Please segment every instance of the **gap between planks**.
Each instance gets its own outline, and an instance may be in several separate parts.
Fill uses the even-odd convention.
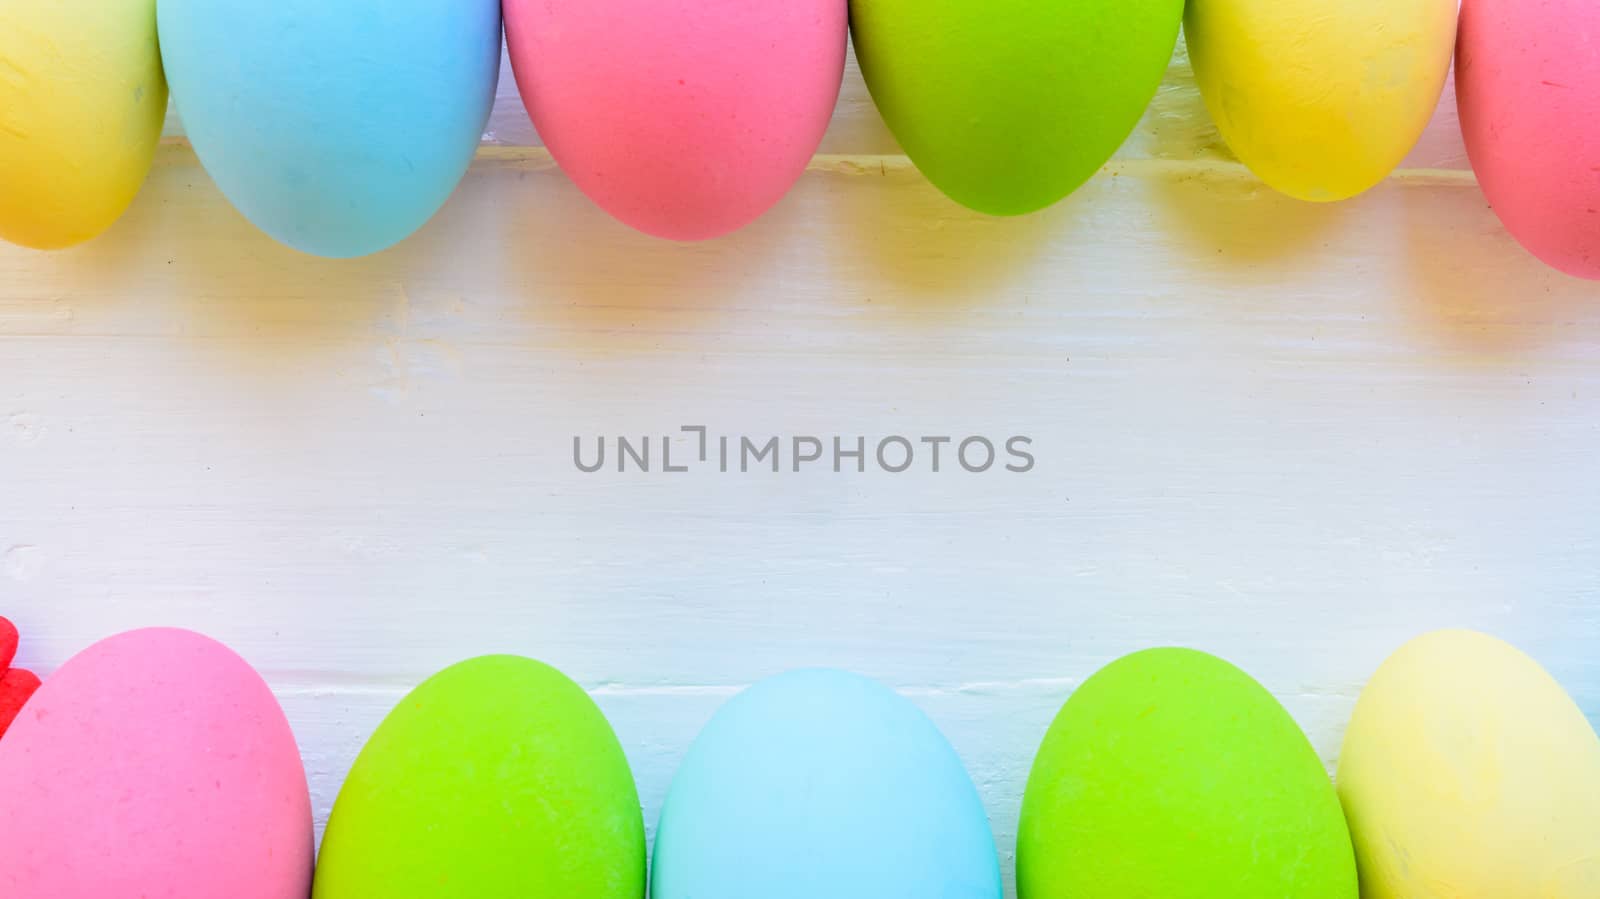
[[[281,697],[318,697],[363,696],[401,698],[409,693],[426,678],[380,677],[330,674],[322,677],[267,677],[275,694]],[[1033,678],[1005,681],[982,681],[948,684],[889,684],[896,692],[909,698],[920,699],[957,696],[1042,695],[1069,695],[1082,685],[1084,678],[1062,677],[1058,678]],[[674,698],[705,697],[732,698],[755,683],[705,684],[628,684],[602,681],[579,684],[592,697],[651,697]],[[1341,699],[1354,701],[1360,693],[1360,684],[1319,689],[1303,686],[1289,690],[1268,691],[1280,699]]]

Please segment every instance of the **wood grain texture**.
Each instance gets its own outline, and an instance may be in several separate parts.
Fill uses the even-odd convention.
[[[190,626],[230,642],[262,670],[282,697],[304,747],[319,816],[325,816],[349,763],[387,708],[422,677],[465,656],[522,651],[562,667],[597,695],[631,754],[650,824],[687,743],[722,700],[752,680],[793,666],[840,665],[880,678],[916,699],[949,734],[984,792],[1009,880],[1021,786],[1044,727],[1078,681],[1120,654],[1155,644],[1197,645],[1241,663],[1285,701],[1331,765],[1359,686],[1388,652],[1425,629],[1486,628],[1528,648],[1600,719],[1600,290],[1545,269],[1511,243],[1483,201],[1442,125],[1413,170],[1347,205],[1307,206],[1271,193],[1216,151],[1179,66],[1142,132],[1108,171],[1055,210],[1019,220],[986,220],[949,204],[894,153],[853,74],[825,154],[775,213],[733,238],[691,247],[651,241],[605,218],[536,149],[488,148],[440,218],[393,252],[343,264],[299,256],[253,231],[218,194],[185,146],[169,145],[129,218],[94,245],[54,256],[0,248],[0,609],[24,630],[23,662],[46,673],[98,636],[152,623]],[[664,435],[696,423],[730,435],[1031,435],[1039,464],[1033,473],[581,474],[570,460],[574,435]],[[533,136],[499,125],[498,140],[525,145]]]

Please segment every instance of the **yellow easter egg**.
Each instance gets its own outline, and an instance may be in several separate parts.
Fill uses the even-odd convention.
[[[81,243],[103,232],[127,209],[148,173],[160,135],[167,104],[167,92],[157,41],[156,0],[10,0],[0,4],[0,238],[32,248],[55,249]]]
[[[1378,184],[1403,161],[1419,140],[1439,101],[1453,55],[1458,3],[1454,0],[1188,0],[1184,29],[1197,81],[1211,115],[1232,151],[1263,180],[1279,191],[1304,200],[1333,201],[1349,198]]]
[[[1535,661],[1509,645],[1479,633],[1452,631],[1427,635],[1404,647],[1382,665],[1360,697],[1344,741],[1336,782],[1352,833],[1363,899],[1593,899],[1600,894],[1600,741],[1579,707]]]

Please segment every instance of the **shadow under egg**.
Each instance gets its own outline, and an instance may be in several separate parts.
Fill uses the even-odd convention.
[[[1600,328],[1600,304],[1594,284],[1553,270],[1519,245],[1507,232],[1476,185],[1463,177],[1437,183],[1398,183],[1388,188],[1399,193],[1407,287],[1402,298],[1424,327],[1468,353],[1485,361],[1521,358],[1550,345],[1580,341]]]
[[[520,151],[512,159],[480,161],[463,183],[444,219],[459,213],[463,220],[443,224],[440,230],[474,230],[474,247],[464,249],[478,265],[494,267],[496,274],[490,281],[506,292],[520,317],[569,332],[581,349],[615,350],[629,348],[627,339],[617,340],[650,318],[670,317],[670,323],[653,322],[651,330],[690,331],[709,325],[731,308],[742,304],[758,307],[768,299],[751,289],[756,280],[769,274],[788,236],[769,216],[734,235],[698,243],[676,243],[641,234],[607,215],[538,151]]]
[[[1011,288],[1022,280],[1032,260],[1044,253],[1067,251],[1086,209],[1081,198],[1072,196],[1047,209],[1024,216],[995,217],[967,209],[942,194],[904,157],[824,157],[815,164],[805,183],[806,200],[817,209],[804,220],[814,232],[805,236],[827,248],[831,265],[850,282],[862,285],[863,301],[918,308],[982,304],[993,293]]]

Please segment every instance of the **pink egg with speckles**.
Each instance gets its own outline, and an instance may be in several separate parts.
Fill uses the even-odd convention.
[[[1600,4],[1592,0],[1464,0],[1461,11],[1456,64],[1457,96],[1462,127],[1472,165],[1493,208],[1519,243],[1550,265],[1577,277],[1600,280]]]
[[[555,160],[587,195],[622,222],[649,234],[675,240],[700,240],[724,235],[752,222],[781,200],[803,173],[822,138],[837,100],[846,56],[848,0],[504,0],[504,15],[511,58],[521,93],[535,125]]]
[[[12,899],[221,899],[306,899],[310,891],[313,854],[312,816],[306,778],[287,719],[264,681],[245,661],[221,644],[185,630],[154,629],[129,632],[97,643],[70,660],[36,692],[0,743],[0,895]]]

